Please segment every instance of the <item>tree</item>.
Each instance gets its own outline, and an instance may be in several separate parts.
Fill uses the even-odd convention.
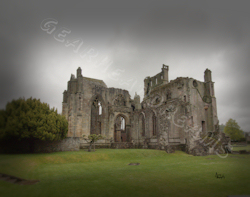
[[[66,118],[57,113],[58,112],[54,108],[50,109],[49,105],[45,103],[41,103],[40,100],[30,98],[26,100],[24,98],[20,98],[11,102],[7,103],[5,110],[0,110],[0,139],[5,140],[7,139],[12,140],[27,140],[29,144],[30,150],[33,153],[35,140],[52,141],[56,140],[60,140],[66,137],[68,130],[68,124]]]
[[[88,138],[85,137],[85,135],[83,135],[84,140],[85,140],[90,143],[89,150],[87,151],[91,152],[92,143],[94,146],[94,152],[95,150],[95,142],[100,139],[104,139],[105,137],[99,134],[98,135],[94,134],[92,134],[88,136]]]
[[[236,121],[237,120],[229,119],[226,124],[224,130],[225,133],[229,135],[228,136],[232,139],[230,140],[237,140],[237,141],[241,139],[242,138],[244,138],[243,132],[240,128],[240,127]]]

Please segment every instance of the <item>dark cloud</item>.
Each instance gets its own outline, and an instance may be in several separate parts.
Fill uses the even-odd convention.
[[[110,86],[128,89],[133,97],[135,91],[143,90],[143,78],[159,73],[162,63],[170,65],[170,78],[174,79],[179,76],[190,77],[203,81],[203,72],[207,67],[212,70],[217,100],[219,118],[223,124],[231,117],[237,120],[245,130],[249,130],[250,105],[248,102],[249,92],[250,36],[250,16],[248,8],[248,1],[223,0],[219,1],[181,0],[157,1],[122,1],[61,1],[57,0],[51,1],[24,1],[12,0],[0,2],[0,63],[1,67],[0,74],[1,91],[0,108],[4,107],[7,101],[23,96],[27,97],[31,96],[36,97],[56,107],[61,111],[62,92],[66,87],[71,73],[75,73],[76,67],[81,66],[86,76],[103,79]],[[55,40],[53,36],[41,30],[40,23],[47,18],[55,18],[58,22],[57,28],[66,27],[72,31],[68,36],[69,40],[80,38],[84,41],[80,52],[91,48],[98,52],[98,56],[92,62],[80,57],[79,53],[73,53],[73,49]],[[105,65],[99,68],[94,62],[101,61],[103,57],[108,57],[112,63],[105,71]]]

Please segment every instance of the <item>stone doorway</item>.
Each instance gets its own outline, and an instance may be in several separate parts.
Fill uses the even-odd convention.
[[[120,115],[116,118],[114,128],[114,141],[117,142],[127,142],[127,136],[126,127],[126,123],[125,118]]]

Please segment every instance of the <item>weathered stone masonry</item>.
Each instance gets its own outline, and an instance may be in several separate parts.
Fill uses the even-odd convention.
[[[72,75],[67,88],[63,94],[62,113],[67,119],[69,124],[68,137],[79,138],[82,147],[88,146],[82,138],[83,135],[87,136],[91,134],[101,134],[107,138],[98,142],[98,145],[108,147],[113,146],[121,147],[121,143],[128,147],[155,148],[165,149],[167,147],[175,145],[184,145],[190,153],[197,145],[197,141],[202,133],[212,133],[217,132],[219,123],[217,115],[216,99],[214,92],[214,83],[212,80],[211,71],[207,69],[204,74],[204,82],[189,78],[178,77],[177,79],[169,81],[168,74],[170,68],[164,64],[161,72],[152,77],[146,77],[144,81],[144,98],[141,103],[139,95],[135,95],[133,100],[128,91],[115,88],[108,88],[103,81],[82,76],[81,68],[77,68],[77,76]]]

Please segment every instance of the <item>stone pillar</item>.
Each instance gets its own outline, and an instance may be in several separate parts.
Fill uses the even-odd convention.
[[[211,71],[212,70],[206,69],[204,73],[204,81],[207,82],[211,82],[212,80]]]
[[[163,83],[165,84],[169,82],[168,72],[169,70],[169,66],[163,64],[162,70],[163,78]]]
[[[217,120],[216,102],[214,95],[214,82],[213,84],[212,79],[211,70],[207,69],[206,69],[204,73],[204,78],[205,88],[204,97],[208,98],[209,104],[205,104],[209,107],[206,107],[206,120],[207,130],[208,132],[212,132],[215,131],[215,123],[216,125],[218,121]]]
[[[131,125],[126,125],[126,130],[127,138],[127,142],[130,142],[131,140]]]
[[[78,67],[77,72],[77,78],[81,77],[82,75],[82,71],[80,67]]]
[[[66,89],[63,93],[63,103],[67,103],[67,92]]]
[[[144,98],[150,93],[151,87],[151,79],[149,76],[145,78],[144,81]]]
[[[140,97],[141,96],[137,95],[137,93],[135,93],[134,100],[135,105],[135,109],[141,109]]]

